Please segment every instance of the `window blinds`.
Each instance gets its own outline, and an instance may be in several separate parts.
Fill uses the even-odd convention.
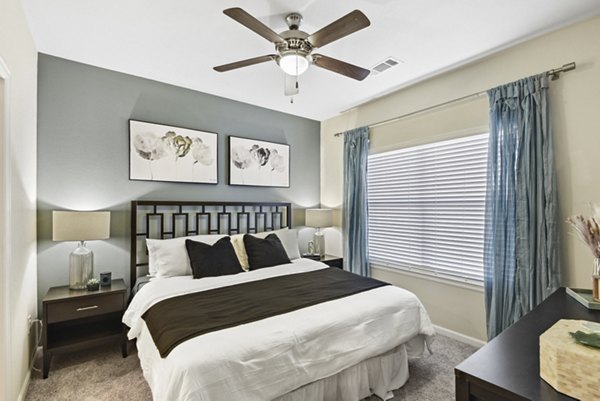
[[[483,245],[488,133],[370,155],[368,167],[369,246],[370,263],[377,265],[478,284],[483,283]]]

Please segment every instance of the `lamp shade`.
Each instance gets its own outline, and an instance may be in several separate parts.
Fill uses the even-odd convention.
[[[53,241],[83,241],[108,239],[110,236],[110,212],[106,211],[53,211]]]
[[[319,228],[328,227],[332,225],[332,209],[306,209],[305,222],[306,226],[311,227]]]

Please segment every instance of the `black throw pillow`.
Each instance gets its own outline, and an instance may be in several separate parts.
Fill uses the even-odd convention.
[[[186,247],[191,264],[193,273],[193,278],[196,279],[206,277],[211,277],[235,274],[243,272],[242,268],[233,247],[229,236],[220,239],[211,246],[207,244],[190,240],[186,240]]]
[[[243,237],[245,248],[248,256],[249,270],[253,270],[287,263],[291,262],[279,238],[276,234],[270,234],[265,238],[263,239],[247,234]]]

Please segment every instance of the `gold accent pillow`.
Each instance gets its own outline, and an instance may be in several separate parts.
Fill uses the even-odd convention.
[[[231,242],[237,257],[243,270],[248,271],[249,267],[248,256],[246,252],[243,240],[243,234],[237,234],[232,236],[231,237]]]

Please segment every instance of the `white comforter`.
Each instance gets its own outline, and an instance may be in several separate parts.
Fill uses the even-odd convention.
[[[232,275],[195,280],[190,276],[151,280],[137,293],[125,313],[123,320],[131,329],[128,334],[130,339],[137,338],[138,351],[145,377],[151,388],[155,401],[196,401],[203,400],[269,401],[311,382],[333,375],[368,358],[384,353],[420,334],[428,340],[435,332],[425,310],[414,294],[393,286],[386,286],[251,323],[198,336],[179,345],[165,358],[161,358],[141,316],[146,310],[159,301],[173,296],[271,277],[328,268],[322,263],[306,259],[297,259],[294,263]]]

